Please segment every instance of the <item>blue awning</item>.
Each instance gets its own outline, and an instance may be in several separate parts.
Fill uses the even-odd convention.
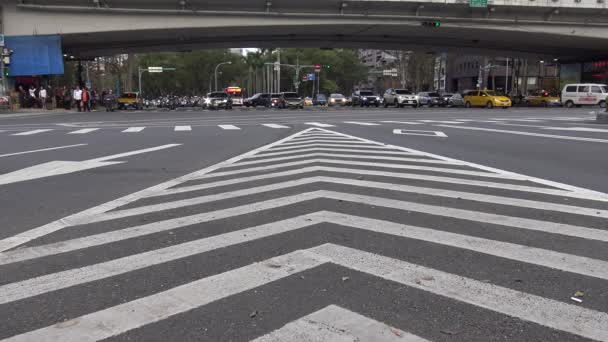
[[[14,51],[11,57],[11,62],[9,68],[11,76],[29,76],[40,75],[63,74],[64,70],[63,57],[61,45],[61,37],[58,35],[39,35],[37,36],[9,36],[5,37],[5,46]]]

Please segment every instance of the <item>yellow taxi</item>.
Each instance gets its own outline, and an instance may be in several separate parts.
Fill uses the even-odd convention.
[[[311,106],[313,105],[313,101],[312,98],[308,97],[305,97],[303,101],[304,102],[304,106]]]
[[[558,96],[554,96],[547,92],[540,92],[542,93],[530,95],[526,97],[525,100],[528,106],[534,106],[538,107],[539,106],[543,107],[556,106],[561,106],[561,100]]]
[[[475,90],[467,92],[464,97],[465,107],[467,108],[476,107],[480,107],[493,108],[495,107],[508,108],[512,106],[512,103],[509,97],[498,95],[493,91],[489,90]]]

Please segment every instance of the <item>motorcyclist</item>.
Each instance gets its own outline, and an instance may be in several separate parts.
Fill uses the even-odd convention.
[[[113,112],[117,102],[117,99],[112,90],[110,89],[105,96],[103,100],[106,110],[106,112]]]

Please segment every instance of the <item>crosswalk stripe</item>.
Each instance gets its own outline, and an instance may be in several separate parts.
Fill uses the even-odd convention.
[[[365,141],[362,141],[344,138],[338,139],[313,138],[308,138],[287,142],[280,145],[285,146],[300,145],[312,143],[344,143],[356,145],[373,145]]]
[[[174,131],[192,131],[192,127],[188,125],[186,126],[175,126]]]
[[[369,122],[361,122],[351,121],[347,121],[343,123],[358,125],[367,126],[376,126],[380,125],[380,124]]]
[[[353,147],[371,149],[385,150],[389,150],[386,146],[366,145],[359,145],[355,146],[351,144],[334,142],[330,143],[324,143],[314,142],[312,143],[306,143],[302,145],[291,145],[285,146],[282,144],[267,150],[272,152],[276,151],[293,149],[313,147],[347,147],[351,148]]]
[[[330,305],[320,310],[288,324],[268,334],[251,341],[252,342],[268,342],[293,341],[295,336],[300,341],[316,342],[329,341],[366,341],[371,342],[375,341],[392,342],[430,342],[418,336],[403,331],[334,305]]]
[[[93,132],[99,130],[99,128],[85,128],[87,129],[83,129],[75,131],[70,132],[67,134],[85,134]]]
[[[323,136],[315,135],[313,136],[309,135],[305,135],[307,136],[302,136],[295,138],[291,139],[290,142],[308,141],[311,140],[326,140],[345,141],[359,141],[357,140],[339,136]]]
[[[130,127],[122,131],[124,133],[135,133],[143,131],[146,128],[144,127]]]
[[[270,259],[265,262],[253,264],[176,287],[172,289],[79,317],[69,321],[36,330],[9,338],[5,342],[46,341],[85,342],[102,340],[151,323],[157,322],[180,313],[185,312],[223,298],[243,292],[326,263],[326,259],[305,251],[297,251],[292,253]],[[277,268],[267,266],[270,264],[284,266]]]
[[[336,153],[314,152],[315,153],[310,153],[263,159],[258,158],[255,160],[236,163],[226,166],[227,167],[236,167],[255,164],[280,161],[303,158],[324,157],[331,157],[344,158],[359,159],[382,160],[386,160],[406,162],[451,165],[463,165],[455,162],[432,159],[416,158],[409,158],[385,156],[374,156],[354,154],[340,154]]]
[[[327,244],[310,250],[330,259],[332,263],[380,277],[395,282],[483,308],[559,330],[601,341],[607,341],[608,331],[608,314],[597,311],[579,307],[534,295],[479,281],[398,260],[385,257],[370,253],[330,244]]]
[[[218,127],[222,128],[224,130],[240,130],[242,129],[234,125],[218,125]]]
[[[309,125],[319,127],[335,127],[334,125],[321,123],[315,122],[307,122],[306,125]]]
[[[262,124],[263,126],[271,128],[279,129],[286,128],[290,128],[290,127],[278,124]]]
[[[37,134],[41,133],[46,132],[52,131],[52,129],[38,129],[34,130],[12,134],[14,136],[25,136]]]

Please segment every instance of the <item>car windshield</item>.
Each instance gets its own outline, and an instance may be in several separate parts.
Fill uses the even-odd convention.
[[[228,94],[224,92],[212,92],[214,93],[209,93],[207,96],[211,98],[221,98],[228,97]]]
[[[120,96],[123,98],[129,98],[133,99],[137,98],[137,94],[135,93],[124,93]]]
[[[401,89],[397,89],[396,91],[395,89],[395,93],[399,95],[408,95],[412,94],[412,92],[408,90]]]
[[[330,97],[333,98],[339,99],[344,98],[344,95],[340,94],[331,94]]]
[[[439,97],[441,96],[437,93],[429,93],[428,96],[433,97]]]
[[[271,94],[271,98],[275,99],[280,98],[281,94],[277,93],[273,93],[275,94]]]
[[[497,95],[496,92],[492,91],[484,91],[483,93],[482,91],[482,96],[485,92],[486,95],[491,96],[495,96]]]
[[[290,93],[285,93],[282,95],[286,98],[290,98],[291,99],[295,98],[299,98],[299,95],[298,94],[293,92],[288,92]]]
[[[449,94],[443,94],[443,97],[451,97],[455,94],[451,94],[447,93]]]
[[[608,85],[602,85],[604,86],[600,86],[602,90],[603,93],[608,93]]]
[[[369,91],[360,91],[360,95],[363,96],[372,96],[373,94],[373,92]]]
[[[319,100],[326,100],[326,99],[325,95],[319,94],[317,96],[316,94],[316,99]]]

